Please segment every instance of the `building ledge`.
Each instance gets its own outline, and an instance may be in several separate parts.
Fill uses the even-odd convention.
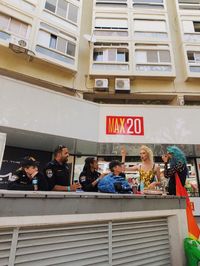
[[[86,100],[92,101],[100,103],[112,103],[117,104],[115,103],[124,104],[159,104],[166,105],[170,104],[173,100],[175,100],[176,96],[175,94],[171,94],[163,93],[162,94],[158,93],[133,93],[135,92],[125,93],[105,92],[98,92],[92,91],[94,92],[84,92],[82,97]]]
[[[66,94],[72,96],[76,96],[76,89],[67,87],[50,82],[37,78],[22,74],[17,72],[4,69],[0,68],[0,75],[6,76],[7,77],[12,78],[35,85],[55,91]]]
[[[164,210],[185,209],[185,198],[182,198],[174,196],[153,196],[135,195],[131,194],[127,195],[121,194],[92,193],[80,192],[44,192],[22,191],[14,191],[0,190],[0,204],[1,212],[0,217],[25,216],[55,215],[62,215],[102,213],[127,212],[148,211]]]

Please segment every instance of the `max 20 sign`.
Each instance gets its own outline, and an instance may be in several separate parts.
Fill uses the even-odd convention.
[[[109,135],[126,135],[143,136],[144,134],[144,119],[143,117],[133,116],[107,116],[106,119],[106,134]]]

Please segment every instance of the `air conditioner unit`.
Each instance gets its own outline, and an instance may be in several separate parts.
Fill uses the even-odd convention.
[[[25,40],[21,38],[15,36],[11,36],[10,43],[9,41],[9,46],[13,51],[21,53],[27,53],[28,49],[28,42]]]
[[[115,81],[115,91],[118,92],[130,92],[130,79],[126,78],[116,78]]]
[[[108,79],[95,79],[95,87],[94,85],[95,90],[102,91],[104,91],[108,89]]]

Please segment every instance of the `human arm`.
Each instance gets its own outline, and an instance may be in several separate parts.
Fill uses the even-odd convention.
[[[20,171],[18,172],[17,172],[12,176],[16,179],[14,181],[8,182],[7,189],[10,190],[28,191],[30,191],[34,190],[34,188],[31,182],[29,182],[26,176]]]
[[[121,161],[124,165],[126,157],[127,153],[125,148],[124,145],[121,149],[121,157],[122,157]]]
[[[63,168],[60,169],[57,164],[58,163],[50,162],[47,166],[44,172],[46,179],[48,183],[48,189],[51,191],[76,191],[76,189],[81,188],[80,184],[78,183],[70,184],[70,179],[68,171],[65,171],[65,167],[63,172]]]
[[[100,180],[98,184],[98,189],[100,192],[107,193],[116,193],[113,180],[112,175],[113,174],[108,174],[110,175],[107,175]]]
[[[125,148],[124,145],[121,149],[121,154],[122,160],[121,161],[123,165],[124,163],[124,170],[127,171],[138,171],[139,169],[138,165],[135,165],[130,167],[126,167],[125,162],[126,157],[127,153]]]
[[[157,177],[157,181],[153,181],[148,187],[150,189],[155,189],[156,186],[160,186],[161,185],[160,170],[160,166],[159,165],[155,165],[155,176]]]
[[[67,192],[71,191],[75,191],[80,188],[81,188],[81,187],[80,183],[75,183],[73,184],[69,185],[71,186],[67,186],[55,185],[52,190],[53,191],[69,191]]]
[[[11,181],[13,182],[9,182],[8,185],[7,189],[9,190],[13,190],[26,191],[33,191],[34,189],[32,184],[27,184],[19,183],[15,181]]]
[[[83,190],[86,191],[90,192],[98,190],[97,189],[97,185],[100,180],[106,175],[104,174],[102,174],[98,173],[97,176],[98,176],[95,180],[91,181],[86,175],[87,175],[86,173],[82,172],[79,177],[79,181],[81,185]]]

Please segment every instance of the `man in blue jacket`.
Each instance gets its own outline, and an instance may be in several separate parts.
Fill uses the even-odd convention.
[[[131,188],[129,184],[126,180],[124,176],[121,175],[122,171],[122,166],[121,162],[117,160],[110,161],[109,168],[111,172],[111,173],[107,175],[100,180],[98,184],[98,188],[100,192],[109,193],[131,193]]]

